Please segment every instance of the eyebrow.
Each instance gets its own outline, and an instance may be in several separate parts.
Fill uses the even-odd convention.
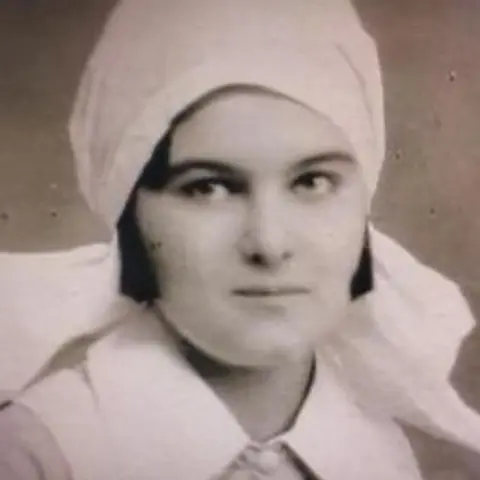
[[[347,163],[352,163],[354,160],[353,156],[349,153],[345,151],[335,150],[324,152],[306,157],[301,160],[293,166],[293,169],[296,170],[304,169],[321,164],[336,162]]]
[[[192,170],[206,170],[217,174],[229,176],[236,176],[240,172],[245,173],[239,166],[233,166],[227,162],[201,158],[189,158],[178,164],[170,165],[168,172],[168,177],[167,181],[169,182]],[[291,168],[294,170],[299,170],[304,169],[321,164],[340,161],[349,163],[353,161],[351,154],[343,151],[330,151],[309,156],[302,159]]]
[[[193,158],[182,161],[180,164],[170,165],[168,172],[168,181],[174,180],[185,173],[192,170],[207,170],[218,174],[231,176],[238,173],[238,167],[234,167],[225,162],[206,159],[197,159]]]

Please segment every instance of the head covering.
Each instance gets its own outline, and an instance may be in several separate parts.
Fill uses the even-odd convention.
[[[113,231],[131,189],[157,142],[165,134],[176,115],[204,95],[220,87],[233,84],[258,85],[288,96],[327,116],[344,131],[353,146],[372,197],[384,157],[384,126],[382,88],[379,63],[374,43],[363,29],[350,3],[342,0],[122,0],[114,11],[86,68],[71,120],[70,129],[80,186],[91,209],[103,218]],[[457,286],[439,274],[421,264],[393,241],[370,226],[375,280],[375,291],[353,303],[345,330],[325,347],[325,351],[349,386],[354,401],[394,418],[409,422],[434,434],[477,449],[480,444],[480,419],[460,399],[449,383],[449,376],[461,342],[475,322]]]
[[[80,186],[91,208],[111,227],[115,225],[129,192],[158,140],[167,130],[176,115],[208,92],[227,85],[238,84],[258,85],[281,93],[325,114],[346,133],[362,165],[368,187],[373,195],[384,155],[384,128],[381,77],[374,44],[362,28],[355,12],[346,0],[247,0],[240,2],[230,0],[182,1],[128,0],[120,3],[105,29],[103,37],[89,61],[81,85],[70,127]]]
[[[116,298],[119,285],[119,268],[116,249],[113,240],[111,244],[92,244],[71,249],[53,252],[18,253],[0,252],[0,310],[2,318],[0,336],[0,388],[6,396],[28,383],[38,368],[60,347],[84,332],[96,329],[100,323],[104,322],[106,313]]]

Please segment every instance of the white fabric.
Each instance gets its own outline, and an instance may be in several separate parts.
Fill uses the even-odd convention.
[[[186,362],[176,348],[175,342],[162,327],[155,314],[134,307],[123,316],[126,320],[90,348],[81,370],[62,371],[29,390],[20,401],[35,412],[51,429],[75,473],[75,480],[102,480],[107,477],[123,480],[170,478],[178,480],[210,480],[222,477],[229,467],[250,444],[251,440],[222,402]],[[352,401],[337,374],[319,351],[317,362],[317,375],[300,415],[291,430],[275,439],[288,445],[318,478],[328,480],[421,480],[409,443],[394,422],[381,416],[367,415]]]
[[[364,171],[366,181],[373,195],[384,154],[384,131],[382,87],[376,49],[345,0],[125,0],[119,3],[86,69],[70,126],[80,185],[89,205],[112,229],[133,184],[155,144],[181,109],[211,90],[229,83],[255,83],[288,95],[329,116],[348,135]],[[448,377],[462,340],[475,323],[464,299],[455,284],[423,265],[371,226],[376,286],[373,293],[353,304],[341,335],[321,347],[332,370],[332,384],[324,392],[341,402],[331,401],[320,414],[338,448],[322,460],[328,480],[348,480],[355,477],[343,460],[332,455],[341,451],[341,440],[355,434],[361,448],[378,447],[385,455],[385,469],[399,464],[395,455],[405,452],[392,419],[408,421],[432,433],[480,450],[480,421],[477,414],[464,405],[450,385]],[[169,468],[192,469],[206,474],[222,459],[201,448],[203,433],[213,433],[209,401],[196,408],[202,418],[181,419],[188,398],[178,389],[184,374],[173,365],[166,371],[163,355],[146,336],[140,348],[127,349],[122,343],[99,342],[104,346],[92,350],[90,373],[98,401],[120,447],[119,459],[130,456],[139,469],[158,465],[156,441],[161,443],[174,461]],[[64,340],[94,328],[88,314],[76,315],[64,331],[65,315],[55,321],[33,311],[21,312],[27,326],[43,317],[53,338],[38,359]],[[64,421],[62,435],[73,435],[67,429],[72,410],[80,412],[83,404],[64,391],[70,401],[51,411],[47,395],[29,403],[55,426]],[[231,428],[223,438],[226,457],[233,455],[242,442],[239,429]],[[385,418],[383,428],[369,439],[369,426],[349,431],[374,413]],[[356,459],[369,475],[355,479],[395,479],[394,472],[381,476],[367,456]],[[391,429],[385,448],[396,444],[399,448],[389,452],[383,451],[377,440]],[[180,457],[181,435],[196,444]],[[68,455],[82,472],[82,449]],[[168,392],[164,413],[155,408],[162,393]],[[74,312],[69,296],[60,306],[60,311]],[[86,426],[98,412],[86,409]],[[104,247],[115,257],[116,245]],[[100,262],[97,274],[109,271]],[[92,476],[78,474],[81,480],[92,480]],[[329,414],[340,423],[327,423]],[[223,417],[217,404],[214,414]],[[312,449],[307,455],[311,460],[316,454]],[[112,319],[107,315],[97,326]],[[154,443],[141,441],[143,434]],[[180,480],[187,470],[178,470]],[[334,436],[334,424],[341,430]],[[34,325],[25,328],[33,333]]]
[[[174,116],[207,92],[229,84],[256,84],[281,92],[327,115],[347,134],[362,164],[367,184],[373,194],[383,158],[384,142],[383,102],[380,73],[373,43],[360,27],[356,15],[345,0],[211,0],[199,2],[195,0],[129,0],[121,2],[105,30],[103,38],[89,61],[81,85],[70,127],[71,137],[76,157],[80,184],[89,204],[112,227],[124,205],[127,196],[156,143],[165,132]]]
[[[349,319],[337,338],[328,347],[330,357],[336,359],[339,375],[344,376],[355,397],[366,410],[375,411],[418,427],[435,436],[455,442],[480,452],[480,416],[463,402],[450,383],[449,377],[463,338],[472,328],[474,321],[467,303],[456,285],[433,270],[421,264],[396,243],[381,233],[372,229],[372,250],[374,255],[375,289],[371,294],[353,304]]]
[[[22,387],[60,346],[71,339],[102,325],[105,320],[105,310],[117,295],[119,280],[119,265],[115,240],[110,244],[96,244],[63,251],[48,253],[0,253],[0,391],[13,391]]]

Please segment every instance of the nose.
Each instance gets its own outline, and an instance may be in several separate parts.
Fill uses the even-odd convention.
[[[244,226],[239,244],[240,252],[245,262],[255,267],[275,269],[293,257],[293,247],[289,230],[289,221],[287,213],[282,203],[276,196],[265,193],[251,201],[247,206]]]

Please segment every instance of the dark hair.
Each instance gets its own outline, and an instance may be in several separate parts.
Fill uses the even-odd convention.
[[[170,145],[170,134],[167,134],[156,146],[149,161],[141,173],[132,190],[117,224],[121,265],[120,276],[120,287],[121,293],[140,303],[150,303],[160,295],[160,286],[149,255],[147,246],[139,228],[135,212],[138,189],[142,187],[149,189],[160,188],[167,178],[168,161]]]
[[[171,139],[171,135],[169,132],[156,146],[149,161],[143,170],[132,191],[117,225],[118,230],[121,266],[121,293],[140,303],[152,303],[154,299],[159,297],[161,293],[161,288],[149,257],[148,248],[141,234],[135,215],[137,192],[140,187],[153,190],[162,188],[167,180],[168,162]],[[358,266],[352,278],[350,288],[351,299],[355,299],[367,293],[373,289],[373,274],[369,235],[367,230]]]

